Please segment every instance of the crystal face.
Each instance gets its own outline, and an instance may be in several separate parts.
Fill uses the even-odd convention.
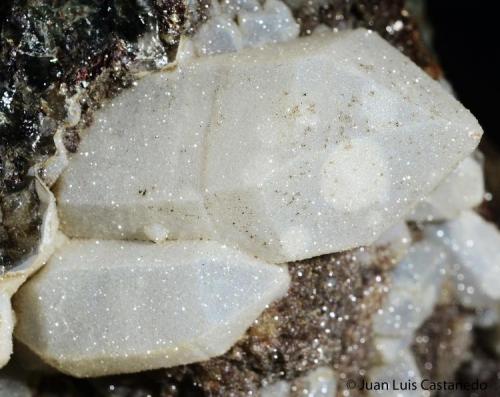
[[[58,184],[57,195],[63,231],[71,237],[118,239],[157,239],[158,234],[173,239],[211,239],[223,242],[273,263],[307,258],[372,243],[381,233],[406,215],[419,200],[428,195],[455,166],[476,147],[482,131],[476,120],[462,105],[406,58],[375,34],[361,29],[338,35],[326,34],[268,47],[191,60],[178,65],[175,70],[146,76],[96,114],[95,121],[85,133],[78,153],[72,157]]]
[[[476,213],[471,211],[465,211],[455,219],[440,225],[431,226],[426,229],[426,237],[440,243],[449,253],[452,258],[454,279],[457,285],[457,293],[461,301],[465,306],[474,307],[485,307],[490,303],[500,300],[500,250],[500,232],[494,224],[486,221]]]
[[[6,0],[0,12],[0,368],[0,395],[17,396],[195,396],[330,397],[349,394],[364,381],[389,385],[389,390],[366,390],[366,396],[422,396],[422,390],[391,390],[389,384],[418,385],[422,379],[469,380],[474,371],[480,379],[497,378],[492,358],[500,358],[500,233],[490,222],[500,219],[491,153],[485,141],[485,161],[476,146],[482,131],[472,115],[453,98],[453,89],[421,40],[428,35],[415,24],[417,2],[342,0],[252,0],[103,2],[76,0],[60,5],[47,1],[23,2]]]
[[[14,306],[18,308],[18,325],[15,331],[16,337],[48,363],[62,371],[77,376],[98,376],[109,374],[132,372],[202,361],[224,353],[238,340],[266,306],[286,293],[289,283],[289,276],[285,268],[259,261],[214,242],[175,242],[160,244],[133,242],[78,240],[74,239],[58,249],[43,271],[22,287],[16,296]]]
[[[440,221],[453,219],[459,216],[461,212],[480,205],[484,197],[485,191],[483,171],[480,162],[471,156],[464,159],[438,186],[433,192],[415,207],[408,219],[420,222]]]

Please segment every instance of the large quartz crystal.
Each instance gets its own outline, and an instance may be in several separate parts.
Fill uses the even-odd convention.
[[[15,336],[47,362],[61,371],[77,376],[93,376],[131,372],[201,361],[223,353],[235,343],[269,303],[285,294],[290,283],[286,268],[261,262],[215,242],[176,242],[159,244],[131,242],[84,240],[72,240],[59,249],[42,271],[24,285],[16,294],[14,302],[19,321],[15,331]]]
[[[58,206],[64,231],[71,237],[118,239],[213,239],[235,246],[270,262],[280,262],[311,257],[372,243],[381,233],[406,215],[419,200],[428,195],[453,168],[476,147],[482,132],[474,117],[448,93],[408,59],[374,33],[358,30],[342,34],[329,34],[295,40],[289,43],[181,62],[174,70],[148,75],[95,114],[95,120],[83,136],[79,152],[73,156],[58,185]]]

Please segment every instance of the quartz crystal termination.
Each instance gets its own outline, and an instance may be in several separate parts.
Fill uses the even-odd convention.
[[[447,92],[408,59],[374,33],[362,29],[335,35],[325,34],[267,47],[185,61],[172,70],[148,75],[103,108],[83,136],[79,152],[72,157],[58,184],[57,197],[63,232],[72,237],[119,239],[212,239],[229,244],[267,261],[277,263],[307,258],[373,243],[380,234],[406,215],[417,202],[430,193],[447,174],[478,145],[482,130],[473,116]]]
[[[15,333],[17,338],[49,364],[65,373],[81,377],[134,372],[201,361],[223,354],[239,339],[258,316],[271,302],[285,295],[290,281],[286,267],[268,264],[217,243],[193,241],[162,243],[83,240],[73,239],[57,250],[43,270],[22,287],[14,300],[18,321]]]

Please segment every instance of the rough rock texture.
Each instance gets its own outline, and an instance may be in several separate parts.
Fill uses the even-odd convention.
[[[456,379],[459,380],[473,382],[477,379],[489,385],[486,391],[481,392],[481,397],[493,397],[497,395],[500,388],[500,360],[498,354],[495,354],[482,343],[492,336],[485,333],[480,330],[476,330],[473,346],[471,350],[472,356],[469,360],[460,367],[456,374]],[[464,397],[468,394],[463,392],[463,395],[457,394],[453,397]]]
[[[298,397],[305,394],[308,397],[335,397],[337,393],[337,381],[335,372],[330,367],[318,367],[292,382],[288,382],[283,380],[264,386],[259,392],[260,397]]]
[[[63,372],[79,377],[134,372],[202,361],[226,352],[270,303],[286,294],[290,282],[285,268],[261,262],[214,242],[176,242],[159,244],[113,241],[71,240],[56,251],[43,270],[24,285],[16,294],[14,304],[18,319],[15,336],[39,355],[42,359]]]
[[[35,192],[35,182],[32,180],[27,183],[27,187],[19,191],[5,192],[1,195],[0,202],[0,276],[15,265],[18,260],[31,254],[38,240],[39,227],[41,222],[39,210],[39,201]]]
[[[58,221],[55,200],[53,195],[41,181],[37,178],[36,183],[37,195],[39,199],[40,203],[39,209],[42,214],[40,228],[40,239],[32,255],[16,263],[16,266],[0,275],[0,293],[1,299],[0,322],[0,367],[3,367],[8,361],[12,352],[12,332],[15,321],[15,317],[11,307],[10,299],[20,286],[25,282],[27,278],[39,269],[47,260],[52,254],[57,244],[58,236]]]
[[[335,397],[337,393],[337,381],[335,372],[327,367],[320,367],[311,371],[304,376],[295,381],[292,387],[292,394],[296,390],[296,395],[305,394],[309,397]]]
[[[164,64],[166,51],[161,44],[158,33],[172,44],[177,42],[181,31],[189,30],[191,25],[183,17],[187,11],[180,1],[149,0],[104,2],[99,0],[74,0],[63,2],[52,0],[5,0],[0,5],[0,208],[8,224],[0,229],[0,265],[9,268],[18,260],[30,254],[37,240],[37,226],[40,222],[32,177],[27,175],[29,168],[54,153],[53,137],[59,126],[65,126],[64,140],[69,150],[77,150],[78,132],[74,129],[75,117],[74,107],[80,108],[78,97],[88,88],[90,96],[82,95],[81,114],[86,115],[89,108],[106,96],[103,91],[116,91],[134,68],[146,69]],[[190,13],[193,24],[198,20],[197,13]],[[97,90],[91,83],[100,79]],[[70,97],[76,106],[67,107]]]
[[[473,315],[472,311],[465,309],[459,305],[451,301],[438,304],[435,308],[432,314],[417,331],[413,340],[412,349],[415,354],[417,362],[423,377],[434,381],[453,380],[456,372],[463,362],[467,360],[468,356],[467,352],[471,347],[473,340]]]
[[[149,238],[157,230],[172,239],[208,238],[224,242],[275,263],[312,257],[372,243],[381,233],[407,214],[419,199],[427,195],[453,167],[477,145],[482,131],[474,118],[450,95],[407,59],[372,32],[358,30],[338,35],[326,34],[266,48],[204,58],[179,65],[175,71],[149,75],[114,100],[96,115],[96,121],[86,132],[78,153],[72,157],[58,184],[58,203],[63,231],[71,237],[98,238]],[[137,118],[137,105],[147,109]],[[197,108],[196,116],[188,111]]]
[[[485,154],[484,168],[486,183],[486,189],[489,193],[486,197],[486,203],[481,208],[482,214],[488,219],[495,222],[498,225],[500,225],[500,177],[499,179],[500,171],[500,150],[494,143],[489,141],[486,139],[481,146],[481,151]]]
[[[324,24],[335,29],[341,30],[359,27],[364,27],[372,29],[378,32],[388,41],[408,56],[434,78],[438,78],[441,74],[440,69],[423,42],[420,30],[406,5],[404,0],[379,1],[365,0],[352,1],[348,0],[314,0],[310,1],[300,0],[287,0],[294,12],[303,34],[311,34],[319,24]]]
[[[203,364],[196,364],[184,370],[211,395],[241,395],[248,389],[252,390],[264,379],[270,382],[281,378],[293,379],[311,369],[323,365],[332,365],[335,371],[348,377],[359,377],[359,371],[369,363],[370,353],[364,344],[369,346],[371,335],[370,323],[372,314],[380,303],[383,293],[383,278],[375,276],[381,269],[360,269],[356,263],[349,260],[349,254],[341,254],[317,258],[304,263],[289,264],[293,282],[289,297],[273,306],[248,333],[247,337],[239,343],[226,355]],[[313,312],[317,312],[317,318],[310,318]]]

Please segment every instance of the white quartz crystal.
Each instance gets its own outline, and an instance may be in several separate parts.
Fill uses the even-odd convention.
[[[239,12],[237,21],[244,39],[244,45],[247,47],[254,47],[270,43],[284,42],[298,37],[300,30],[300,26],[296,23],[290,10],[282,1],[274,0],[266,0],[262,10],[256,11],[255,10]]]
[[[219,4],[213,1],[211,9],[212,16],[198,29],[192,40],[197,56],[235,52],[245,47],[257,47],[272,43],[284,42],[297,38],[300,32],[300,27],[295,21],[290,10],[281,0],[266,0],[262,7],[258,0],[224,0]]]
[[[160,244],[116,241],[80,240],[75,239],[58,249],[44,269],[26,283],[15,296],[14,305],[19,318],[15,333],[16,337],[49,364],[63,372],[80,377],[133,372],[206,360],[226,352],[243,334],[269,303],[285,294],[290,283],[286,268],[261,262],[215,242],[169,242]]]
[[[468,306],[485,306],[491,302],[500,300],[500,233],[495,225],[486,221],[473,211],[466,211],[458,218],[446,223],[426,228],[426,236],[444,244],[449,250],[453,259],[453,273],[455,277],[457,291],[463,303]]]
[[[235,22],[224,16],[214,16],[201,26],[194,37],[193,41],[196,53],[199,56],[224,53],[237,51],[243,48],[243,40],[241,32]]]
[[[458,216],[461,211],[467,210],[479,205],[483,200],[485,192],[483,171],[481,163],[471,156],[463,160],[452,172],[428,197],[418,204],[414,211],[410,214],[409,219],[417,221],[431,221],[452,219]]]
[[[408,347],[412,340],[414,331],[419,327],[432,312],[439,295],[442,283],[448,264],[447,251],[439,244],[426,240],[416,243],[411,247],[406,258],[401,261],[392,273],[392,283],[387,297],[382,307],[374,318],[373,330],[376,337],[375,344],[385,362],[392,362],[399,349]]]
[[[339,34],[319,35],[265,48],[196,59],[180,64],[172,71],[148,75],[96,113],[94,122],[83,135],[79,150],[60,179],[57,190],[58,205],[64,231],[72,237],[119,239],[151,239],[151,230],[161,225],[171,239],[215,239],[272,262],[284,262],[371,244],[380,234],[405,216],[421,198],[427,196],[454,167],[476,147],[482,131],[473,116],[448,93],[408,59],[374,33],[357,30]]]

